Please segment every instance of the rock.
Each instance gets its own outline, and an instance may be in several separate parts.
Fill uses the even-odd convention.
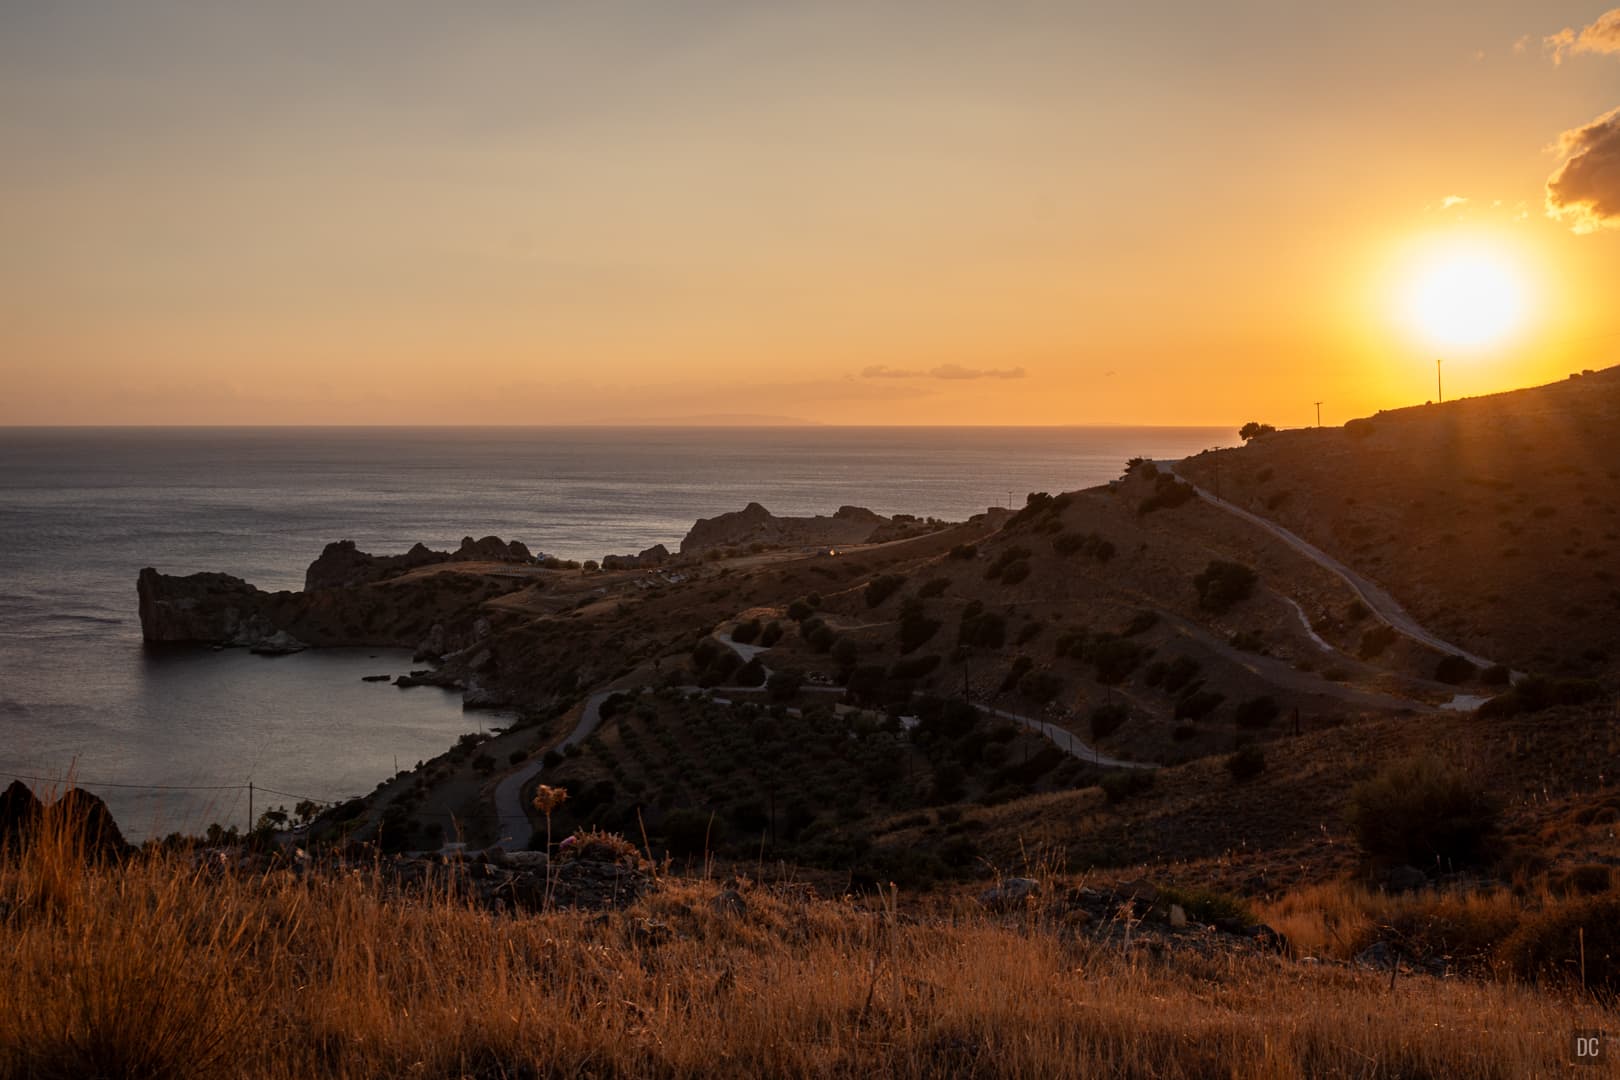
[[[624,570],[655,567],[669,560],[670,554],[664,544],[657,544],[635,555],[619,555],[613,554],[605,555],[601,561],[602,570]]]
[[[392,681],[393,676],[386,674],[370,675],[361,677],[363,682],[387,682]]]
[[[1169,912],[1169,922],[1172,927],[1179,928],[1185,928],[1188,924],[1188,919],[1184,908],[1178,904],[1171,904]]]
[[[434,623],[429,630],[427,635],[417,646],[413,655],[413,662],[425,662],[439,660],[447,651],[447,633],[443,623]]]
[[[283,629],[263,638],[249,646],[251,653],[270,656],[287,655],[303,651],[308,647]]]
[[[1360,966],[1377,970],[1391,971],[1399,962],[1398,957],[1394,950],[1384,941],[1377,941],[1357,955],[1354,962]]]
[[[680,543],[681,554],[700,553],[709,549],[756,543],[780,544],[792,546],[838,546],[865,542],[889,520],[857,507],[843,507],[832,517],[819,516],[798,518],[777,517],[757,502],[750,502],[741,510],[697,521]]]
[[[462,704],[463,710],[500,709],[509,707],[513,704],[511,696],[504,691],[474,682],[464,691]]]
[[[469,536],[464,537],[457,552],[447,558],[456,561],[483,561],[528,563],[533,561],[533,557],[527,546],[516,540],[508,543],[495,536],[489,536],[476,540]]]
[[[746,914],[747,908],[746,902],[740,893],[733,889],[727,889],[718,894],[712,902],[713,908],[718,915],[740,917]]]
[[[29,787],[20,780],[14,780],[0,795],[0,850],[16,850],[35,829],[44,810],[44,806]]]
[[[342,587],[377,581],[417,567],[448,561],[451,557],[449,553],[431,550],[419,542],[402,555],[378,556],[359,551],[354,541],[344,540],[328,544],[317,559],[306,569],[305,592]]]
[[[158,643],[249,644],[277,631],[267,613],[271,596],[241,579],[220,573],[200,573],[182,577],[161,574],[151,567],[141,569],[137,581],[138,607],[144,641]]]
[[[1392,892],[1407,892],[1416,891],[1427,886],[1428,878],[1422,870],[1409,865],[1401,865],[1390,870],[1386,878],[1386,888]]]
[[[1006,911],[1025,905],[1040,892],[1040,883],[1032,879],[1015,877],[1005,879],[996,885],[982,892],[978,898],[980,904],[992,911]]]
[[[546,852],[536,851],[513,851],[504,853],[505,864],[520,870],[544,870],[549,864],[549,857]]]

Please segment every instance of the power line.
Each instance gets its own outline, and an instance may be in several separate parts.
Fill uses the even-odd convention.
[[[94,787],[162,791],[247,791],[251,785],[246,783],[227,785],[159,785],[87,780],[79,778],[48,777],[16,773],[8,773],[15,779],[65,785],[69,787]],[[257,790],[290,798],[331,805],[340,800],[317,799],[313,797],[280,791],[259,786]]]

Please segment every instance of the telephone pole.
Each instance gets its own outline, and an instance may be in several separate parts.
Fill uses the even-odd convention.
[[[1316,408],[1316,426],[1321,427],[1321,418],[1320,409],[1323,402],[1317,400],[1314,404]]]
[[[1441,369],[1442,359],[1437,357],[1436,361],[1437,381],[1437,403],[1443,403],[1443,389]]]

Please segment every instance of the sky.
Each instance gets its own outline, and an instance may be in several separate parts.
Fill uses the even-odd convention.
[[[554,424],[791,419],[826,424],[1301,424],[1343,420],[1432,398],[1440,359],[1448,398],[1534,384],[1620,360],[1620,8],[1561,0],[1302,4],[1288,0],[1098,5],[1046,2],[558,3],[333,0],[316,2],[0,2],[0,424]],[[1524,312],[1501,337],[1465,347],[1426,338],[1407,310],[1422,266],[1459,251],[1486,251],[1513,275]]]

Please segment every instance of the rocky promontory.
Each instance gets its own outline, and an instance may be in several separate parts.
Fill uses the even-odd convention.
[[[700,554],[709,549],[761,543],[776,546],[808,547],[868,543],[892,520],[865,508],[850,506],[840,507],[832,516],[782,517],[773,514],[758,502],[749,502],[743,510],[698,520],[682,541],[679,549],[682,554]]]

